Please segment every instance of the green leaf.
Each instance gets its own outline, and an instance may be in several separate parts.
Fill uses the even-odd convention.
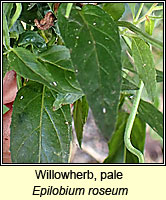
[[[122,81],[122,86],[121,90],[138,90],[139,88],[134,84],[125,78],[123,78]]]
[[[152,35],[154,29],[155,21],[155,20],[148,18],[145,22],[145,31],[150,35]]]
[[[123,51],[122,56],[122,66],[125,70],[126,69],[131,72],[135,74],[137,74],[137,73],[134,69],[134,68],[129,59],[124,53]],[[156,81],[159,82],[163,82],[163,71],[157,70],[156,68]],[[129,78],[129,76],[126,77]],[[128,81],[130,81],[129,79]]]
[[[3,14],[3,45],[4,45],[6,49],[10,49],[10,43],[9,30],[6,17],[4,13]]]
[[[37,32],[31,31],[27,31],[21,34],[18,42],[18,46],[24,46],[26,47],[31,44],[32,45],[34,45],[38,50],[39,52],[41,49],[45,49],[46,51],[46,45],[45,41]]]
[[[124,112],[120,112],[118,115],[118,117],[115,131],[112,136],[108,144],[109,148],[109,154],[107,158],[105,159],[104,163],[123,163],[124,161],[124,147],[125,149],[124,140],[124,134],[125,128],[127,121],[129,115],[128,114]]]
[[[89,110],[89,106],[85,95],[84,97],[83,95],[82,100],[82,118],[83,124],[85,124],[87,119]]]
[[[119,20],[122,16],[125,10],[125,4],[123,3],[104,3],[103,7],[103,11],[104,9],[108,14],[112,16],[114,20]]]
[[[156,108],[151,104],[145,101],[141,100],[140,103],[138,110],[139,116],[142,120],[143,120],[158,134],[163,138],[163,114]]]
[[[122,57],[122,66],[126,71],[126,69],[131,72],[135,74],[137,74],[137,72],[135,71],[133,66],[129,60],[129,59],[123,52]],[[156,69],[156,81],[159,82],[163,82],[163,72],[159,70]],[[129,78],[129,76],[126,77]],[[129,79],[128,81],[130,81]],[[133,77],[132,78],[133,80]]]
[[[3,79],[5,77],[6,73],[10,70],[10,66],[6,55],[3,55]]]
[[[12,162],[15,163],[67,163],[69,158],[69,153],[71,138],[71,123],[70,106],[67,105],[55,112],[53,112],[52,107],[53,102],[56,94],[50,90],[46,87],[38,83],[34,82],[20,89],[15,100],[14,105],[12,118],[11,129],[11,137],[10,146]]]
[[[135,65],[137,69],[139,76],[144,83],[146,89],[149,96],[152,101],[154,101],[156,94],[156,74],[155,67],[153,59],[153,56],[148,45],[141,39],[137,38],[134,38],[132,41],[132,53],[134,60]]]
[[[134,122],[132,131],[131,136],[131,142],[134,147],[143,153],[144,153],[144,149],[146,134],[146,128],[145,124],[140,118],[136,117]],[[136,156],[127,150],[126,151],[126,157],[125,162],[128,163],[139,163],[137,156]]]
[[[129,59],[129,58],[126,52],[123,51],[122,54],[122,65],[123,69],[126,69],[134,73],[136,73],[135,69],[134,68],[134,67]]]
[[[50,47],[47,49],[48,50],[39,54],[39,57],[42,61],[47,62],[60,68],[63,69],[71,71],[75,72],[74,71],[74,69],[71,63],[70,57],[70,53],[68,49],[64,46],[58,45],[54,45]]]
[[[11,27],[12,27],[19,17],[22,11],[22,4],[20,3],[16,3],[16,10],[11,20],[10,19],[9,29],[9,31]]]
[[[153,45],[154,46],[158,48],[163,49],[163,42],[160,41],[155,39],[155,38],[150,36],[150,35],[145,32],[144,32],[140,29],[131,23],[126,21],[117,21],[117,25],[120,26],[125,27],[129,29],[135,33],[141,38],[142,38],[146,41]]]
[[[9,111],[9,108],[4,105],[3,106],[3,114],[4,114]]]
[[[9,23],[11,12],[11,11],[13,7],[13,3],[9,3],[3,2],[3,11],[5,16],[6,16],[8,23]]]
[[[55,67],[55,65],[46,62],[40,61],[42,62],[39,61],[37,56],[26,49],[21,47],[16,47],[18,48],[13,48],[11,52],[9,54],[9,58],[10,64],[17,73],[25,78],[36,81],[40,83],[44,84],[48,87],[58,92],[64,93],[73,93],[82,94],[82,92],[75,78],[75,74],[72,72],[65,70],[60,69],[59,67]],[[65,61],[64,57],[64,62],[65,64],[67,59],[68,61],[68,56]],[[56,56],[55,58],[55,64],[56,62]]]
[[[157,73],[156,77],[156,81],[159,82],[163,82],[163,72],[159,70],[156,70],[156,75]]]
[[[106,13],[100,8],[96,6],[90,5],[86,5],[80,10],[73,8],[68,19],[65,18],[66,8],[66,4],[61,4],[58,10],[58,22],[61,34],[66,46],[70,49],[72,62],[76,71],[77,77],[81,87],[87,98],[89,106],[91,107],[95,120],[103,135],[108,139],[110,138],[115,126],[118,105],[120,93],[121,83],[121,50],[119,34],[118,29],[115,23],[110,16]]]
[[[87,119],[89,108],[87,101],[86,102],[86,97],[84,97],[86,96],[82,97],[82,99],[77,100],[74,105],[73,115],[75,131],[76,131],[77,139],[80,146],[81,147],[82,140],[83,134],[83,127]]]
[[[71,95],[71,93],[65,94],[60,94],[62,93],[58,94],[56,99],[53,104],[53,110],[57,110],[63,106],[63,105],[72,104],[76,101],[81,98],[83,94],[76,94],[72,93]]]
[[[17,41],[18,39],[20,34],[21,34],[25,31],[23,27],[23,26],[19,20],[17,20],[14,24],[10,30],[10,38],[16,38]]]

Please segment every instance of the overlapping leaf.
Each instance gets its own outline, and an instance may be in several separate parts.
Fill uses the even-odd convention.
[[[104,163],[123,163],[124,161],[124,151],[125,147],[124,142],[124,134],[126,123],[127,123],[128,115],[127,113],[121,112],[119,114],[117,122],[116,127],[114,134],[113,134],[111,139],[108,144],[109,146],[109,154],[107,158],[105,159]]]
[[[71,63],[70,58],[70,54],[68,49],[64,46],[59,45],[57,46],[58,45],[54,45],[50,47],[47,49],[48,50],[39,54],[39,58],[45,62],[49,63],[58,67],[62,69],[63,69],[71,71],[75,72],[74,71],[74,69]]]
[[[76,81],[74,73],[70,71],[61,69],[58,65],[59,63],[55,66],[55,64],[50,63],[49,62],[49,52],[48,55],[48,59],[46,63],[46,57],[44,61],[38,57],[34,54],[33,54],[28,50],[24,48],[20,47],[16,47],[18,48],[13,48],[11,52],[9,54],[9,59],[11,67],[20,75],[31,80],[33,80],[43,84],[52,89],[59,92],[64,93],[77,93],[81,94],[82,92],[77,81]],[[66,53],[65,55],[61,51],[62,55],[62,59],[61,62],[57,56],[56,58],[56,54],[52,54],[55,63],[60,61],[64,69],[66,67],[65,66],[71,65],[70,61]],[[57,50],[58,49],[62,47],[56,46]],[[47,52],[46,50],[45,55]],[[67,57],[65,57],[66,54]]]
[[[58,17],[58,22],[61,34],[66,46],[70,49],[72,62],[76,71],[77,77],[81,87],[86,95],[89,105],[91,108],[97,124],[102,132],[106,138],[110,138],[115,126],[119,97],[121,85],[121,50],[118,29],[112,18],[100,8],[96,6],[90,5],[83,6],[81,11],[76,8],[73,8],[68,19],[65,18],[66,8],[66,4],[62,4],[59,8]]]
[[[8,22],[9,22],[12,8],[13,8],[13,3],[9,2],[11,3],[8,3],[4,2],[3,5],[3,10],[4,14],[6,17]]]
[[[138,90],[139,88],[134,84],[125,78],[123,78],[122,81],[122,85],[121,90]]]
[[[72,93],[64,94],[60,94],[62,93],[58,94],[56,99],[53,104],[53,109],[56,110],[57,110],[63,106],[63,105],[72,104],[76,101],[82,97],[82,94],[73,94],[75,93],[71,94]]]
[[[69,154],[69,150],[71,139],[71,123],[70,106],[68,105],[63,107],[56,111],[53,111],[52,107],[55,97],[55,93],[44,86],[38,83],[33,82],[29,84],[21,89],[18,93],[14,105],[12,118],[11,131],[11,155],[13,163],[63,163],[68,162]]]
[[[81,148],[81,146],[83,135],[83,128],[85,123],[87,119],[89,108],[88,104],[85,97],[86,96],[82,97],[82,99],[77,100],[74,105],[73,116],[74,121],[74,125],[75,129],[78,142]]]
[[[21,34],[19,39],[18,46],[25,46],[25,47],[31,44],[32,45],[33,45],[37,48],[39,49],[37,50],[44,49],[42,48],[46,49],[46,44],[44,39],[38,34],[36,33],[38,32],[32,31],[27,31]]]
[[[141,100],[140,103],[138,110],[140,118],[146,122],[151,128],[163,138],[163,114],[158,110],[153,105],[148,102]]]
[[[17,20],[19,17],[21,13],[22,9],[22,4],[20,3],[14,3],[16,4],[16,8],[15,12],[10,21],[9,25],[9,29],[11,29],[11,28]]]
[[[140,77],[144,83],[145,87],[150,98],[154,101],[156,93],[156,72],[152,54],[149,47],[142,39],[138,38],[134,38],[132,41],[132,53],[134,60],[135,65],[137,69],[137,71]]]

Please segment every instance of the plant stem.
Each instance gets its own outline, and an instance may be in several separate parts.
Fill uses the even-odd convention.
[[[68,3],[67,5],[65,17],[68,18],[69,18],[70,13],[73,5],[73,3]]]
[[[142,153],[138,149],[134,148],[132,144],[131,145],[131,141],[130,138],[133,125],[137,111],[140,100],[141,95],[143,88],[144,85],[142,81],[140,80],[139,86],[139,90],[136,92],[136,96],[134,100],[130,115],[127,122],[124,136],[124,140],[126,148],[132,153],[138,157],[139,161],[139,163],[144,163],[144,157]]]
[[[139,19],[140,20],[135,21],[134,25],[135,24],[138,24],[146,20],[146,16],[149,16],[154,10],[158,10],[162,9],[160,6],[156,7],[158,3],[154,3],[144,16]],[[158,9],[158,7],[159,7],[159,8]]]
[[[118,21],[117,24],[119,26],[126,27],[130,30],[141,36],[148,42],[156,47],[161,48],[159,49],[163,49],[163,43],[149,36],[149,34],[143,32],[137,27],[131,23],[126,21]]]
[[[137,21],[140,15],[144,5],[144,3],[141,3],[141,4],[138,11],[136,16],[133,22],[134,23]]]

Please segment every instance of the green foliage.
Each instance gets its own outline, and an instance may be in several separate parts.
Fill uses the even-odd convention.
[[[6,73],[9,71],[10,71],[10,67],[9,62],[6,55],[3,55],[3,78],[4,78]]]
[[[71,123],[70,106],[68,105],[64,106],[57,111],[53,111],[52,105],[56,95],[56,93],[49,89],[45,86],[35,82],[33,82],[20,89],[15,100],[14,104],[12,120],[11,129],[11,147],[10,145],[12,161],[15,163],[59,163],[68,162],[69,156],[69,150],[71,138]]]
[[[77,100],[74,105],[74,109],[73,114],[74,124],[77,137],[80,147],[81,147],[82,140],[83,136],[83,128],[86,121],[88,115],[89,107],[85,96],[83,97],[82,98],[82,99]]]
[[[7,16],[3,15],[3,44],[6,49],[9,49],[10,47],[10,41],[9,34],[9,30],[7,22],[6,17]]]
[[[109,139],[114,129],[116,118],[121,85],[121,57],[120,51],[121,51],[119,34],[118,33],[117,26],[110,16],[104,12],[101,8],[90,5],[84,6],[81,11],[75,8],[71,11],[69,20],[64,15],[66,7],[64,3],[60,8],[58,14],[58,22],[61,34],[66,46],[70,49],[71,53],[71,59],[73,64],[76,71],[77,78],[91,108],[96,121],[102,133]],[[98,17],[94,18],[94,15]],[[64,27],[68,27],[65,30]]]
[[[155,20],[151,19],[147,19],[145,22],[145,31],[150,35],[152,35],[155,23]]]
[[[134,60],[135,65],[138,73],[140,77],[144,83],[145,87],[150,98],[154,101],[156,94],[156,74],[155,67],[153,59],[153,56],[148,45],[141,39],[137,38],[134,38],[132,41],[132,53]]]
[[[122,16],[125,10],[125,4],[123,3],[104,3],[103,7],[103,11],[104,10],[113,17],[114,20],[119,20]]]
[[[138,107],[138,112],[141,119],[145,121],[145,123],[146,123],[157,133],[163,138],[163,114],[158,110],[157,109],[157,108],[148,102],[141,100],[139,108]]]
[[[138,158],[134,154],[127,150],[124,142],[125,138],[126,123],[130,123],[129,116],[134,107],[133,103],[136,98],[140,103],[138,107],[135,111],[136,116],[133,120],[130,140],[133,147],[143,154],[146,134],[145,129],[147,124],[159,135],[163,138],[163,115],[154,104],[156,97],[157,86],[163,82],[163,74],[162,69],[156,68],[156,63],[152,49],[157,50],[160,55],[162,54],[163,43],[158,39],[151,36],[156,27],[156,20],[162,20],[161,16],[157,16],[154,10],[160,10],[163,8],[153,3],[145,15],[140,15],[146,4],[129,4],[133,17],[133,23],[125,21],[125,3],[106,3],[98,5],[84,5],[79,7],[79,4],[71,3],[61,3],[56,14],[54,22],[50,24],[50,19],[46,19],[45,16],[49,11],[54,14],[54,3],[3,3],[3,78],[9,70],[15,70],[17,74],[17,85],[19,85],[18,92],[13,107],[10,144],[11,157],[13,163],[65,163],[69,162],[70,154],[70,144],[72,141],[72,131],[71,126],[73,117],[74,125],[78,142],[81,148],[82,139],[84,134],[83,130],[88,114],[89,107],[91,109],[97,125],[101,133],[108,142],[109,150],[109,154],[104,163],[139,163]],[[139,84],[142,80],[149,96],[146,96],[147,102],[143,100],[145,98],[142,93],[139,98],[137,94],[141,91]],[[46,30],[36,26],[34,22],[37,18],[39,25],[48,24]],[[145,32],[138,26],[145,21]],[[139,6],[137,14],[136,11],[136,5]],[[118,20],[123,16],[123,21]]]

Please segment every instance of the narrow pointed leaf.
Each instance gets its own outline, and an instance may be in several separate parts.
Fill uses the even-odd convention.
[[[16,10],[11,20],[10,19],[9,29],[12,27],[19,17],[21,13],[22,9],[22,4],[20,3],[16,3]]]
[[[65,18],[66,8],[66,4],[61,4],[58,10],[58,23],[62,37],[68,49],[70,49],[72,62],[76,71],[77,77],[81,87],[87,98],[89,106],[91,107],[95,120],[103,135],[108,139],[109,139],[114,129],[116,118],[121,85],[121,50],[119,34],[118,29],[115,23],[111,17],[100,8],[96,6],[90,5],[83,6],[82,10],[78,10],[77,8],[73,8],[68,19]]]
[[[132,53],[134,60],[135,65],[137,69],[137,71],[140,77],[144,83],[146,89],[149,96],[152,101],[154,101],[156,94],[156,72],[152,54],[149,47],[142,39],[138,38],[134,38],[132,41]]]
[[[145,121],[153,130],[163,138],[163,114],[156,108],[151,104],[148,102],[141,100],[140,103],[138,110],[139,115],[141,119]]]
[[[10,49],[10,43],[9,30],[7,20],[5,15],[3,13],[3,45],[4,45],[6,49]]]
[[[83,135],[83,128],[85,123],[87,119],[89,108],[88,104],[86,100],[85,95],[83,98],[76,101],[74,105],[73,116],[74,121],[74,125],[75,129],[78,142],[81,148],[81,146]]]
[[[57,111],[55,113],[52,109],[52,105],[56,94],[43,85],[34,82],[22,88],[18,93],[14,105],[12,118],[11,129],[11,145],[10,143],[12,163],[64,163],[68,162],[69,154],[69,148],[71,140],[71,123],[70,106],[65,106]]]

